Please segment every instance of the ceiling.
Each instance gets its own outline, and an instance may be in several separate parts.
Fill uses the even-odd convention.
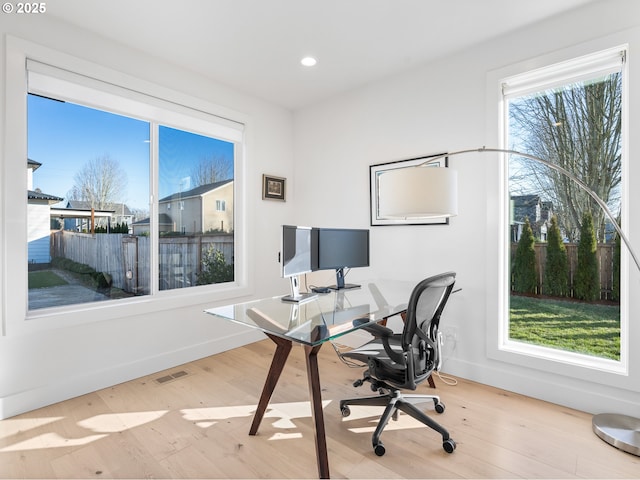
[[[47,4],[47,14],[89,30],[254,96],[293,110],[310,105],[337,94],[426,63],[436,58],[520,28],[596,0],[179,0],[57,0]],[[316,56],[318,63],[313,67],[302,67],[299,60],[306,55]]]

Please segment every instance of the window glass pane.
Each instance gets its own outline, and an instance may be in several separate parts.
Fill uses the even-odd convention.
[[[232,282],[234,278],[234,143],[166,126],[159,126],[159,133],[159,289],[164,290],[216,283]]]
[[[149,217],[149,126],[146,122],[75,104],[33,95],[28,95],[28,191],[27,196],[29,310],[48,307],[109,300],[149,294],[149,237],[132,235],[135,223]]]
[[[510,228],[511,251],[509,339],[607,359],[620,360],[620,249],[616,231],[602,209],[574,180],[537,162],[512,155],[509,164]],[[559,165],[586,184],[619,217],[621,211],[622,151],[622,74],[618,72],[604,76],[598,74],[586,80],[511,98],[507,103],[508,127],[508,148],[533,155]]]

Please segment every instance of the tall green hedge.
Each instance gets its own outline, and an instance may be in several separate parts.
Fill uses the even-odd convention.
[[[516,250],[513,267],[514,291],[521,293],[536,293],[537,282],[536,267],[536,256],[534,246],[535,241],[528,217],[526,218],[522,233]]]
[[[563,297],[568,295],[568,262],[566,250],[558,224],[556,216],[552,216],[550,227],[548,231],[545,270],[543,288],[545,294],[547,295]]]
[[[590,212],[586,212],[582,218],[580,237],[578,245],[578,255],[574,286],[575,292],[575,297],[587,301],[593,301],[599,299],[600,291],[600,285],[596,251],[597,246],[592,216]]]
[[[94,232],[97,233],[110,233],[115,234],[120,233],[129,234],[129,225],[125,222],[117,223],[111,226],[108,230],[106,226],[99,226],[95,227]]]

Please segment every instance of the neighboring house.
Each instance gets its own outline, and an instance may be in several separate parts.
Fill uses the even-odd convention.
[[[27,209],[28,241],[28,259],[29,263],[48,263],[51,261],[50,250],[50,228],[51,217],[50,215],[51,205],[59,202],[64,199],[56,196],[43,193],[38,189],[33,190],[33,172],[41,166],[41,163],[28,159],[27,165],[28,171],[28,191],[27,195],[28,203]]]
[[[150,218],[148,217],[142,220],[136,221],[131,224],[132,230],[132,235],[148,235],[150,231]],[[161,213],[159,216],[159,229],[160,233],[164,233],[173,231],[173,222],[170,216],[165,213]]]
[[[546,241],[548,229],[553,212],[553,206],[552,202],[546,201],[542,201],[538,195],[523,195],[519,196],[511,196],[511,241],[518,242],[521,236],[523,226],[527,217],[533,232],[534,238],[541,241]]]
[[[89,232],[91,229],[90,221],[91,217],[91,205],[89,201],[73,200],[67,200],[64,209],[71,210],[65,215],[61,208],[59,211],[64,217],[64,230],[80,232]],[[96,218],[96,225],[115,225],[119,223],[125,223],[130,226],[133,222],[134,216],[127,205],[123,203],[108,204],[107,209],[99,210],[94,210],[94,217]],[[104,217],[106,220],[99,220]],[[96,211],[100,215],[95,215]],[[71,211],[75,213],[76,217]]]
[[[172,226],[171,231],[188,234],[197,233],[205,233],[210,231],[233,232],[233,181],[231,179],[200,186],[186,191],[173,194],[159,200],[159,215],[166,214],[170,219]]]

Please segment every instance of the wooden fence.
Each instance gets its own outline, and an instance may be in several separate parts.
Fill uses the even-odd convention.
[[[123,234],[87,234],[68,231],[56,231],[51,234],[51,256],[66,258],[89,266],[99,272],[108,273],[112,279],[112,286],[134,294],[149,294],[151,282],[150,272],[151,244],[149,236],[138,236]],[[221,251],[224,255],[226,263],[233,263],[234,253],[233,234],[218,234],[216,235],[187,235],[172,237],[160,237],[159,242],[159,286],[160,290],[186,287],[196,285],[198,276],[202,267],[202,256],[210,246]]]
[[[612,300],[612,295],[614,282],[613,279],[613,269],[614,247],[614,243],[608,243],[604,244],[598,244],[596,254],[599,269],[600,283],[600,300]],[[537,294],[545,294],[544,285],[544,277],[546,261],[547,243],[536,243],[534,247],[536,255]],[[578,245],[574,243],[565,244],[567,256],[568,270],[569,296],[573,298],[574,290],[574,279],[577,267],[578,255]],[[517,243],[512,243],[511,248],[511,264],[512,266],[517,247]],[[513,278],[511,288],[513,291]]]

